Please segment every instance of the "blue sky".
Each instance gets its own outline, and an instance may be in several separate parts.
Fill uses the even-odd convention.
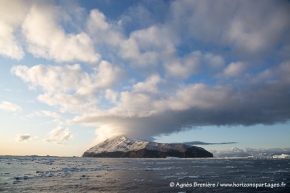
[[[168,1],[35,1],[11,1],[5,0],[0,2],[0,131],[0,154],[25,155],[33,154],[46,155],[81,155],[85,150],[106,138],[124,134],[130,137],[165,142],[179,142],[200,141],[210,143],[234,143],[219,145],[204,145],[206,149],[225,149],[235,146],[241,148],[282,148],[289,147],[290,91],[290,5],[289,1],[196,1],[190,0]]]

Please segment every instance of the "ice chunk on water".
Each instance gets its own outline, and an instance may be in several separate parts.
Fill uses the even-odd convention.
[[[181,160],[182,158],[177,157],[173,157],[167,156],[166,159],[175,160]]]
[[[274,155],[273,158],[280,158],[281,159],[286,158],[290,158],[290,155],[286,154],[282,154],[280,155]]]
[[[199,176],[186,176],[189,178],[199,178]]]
[[[236,166],[227,166],[224,168],[236,168]]]
[[[186,172],[178,172],[180,173],[176,173],[176,175],[186,175],[188,173]]]
[[[276,173],[289,173],[289,171],[285,170],[280,170],[276,171]]]

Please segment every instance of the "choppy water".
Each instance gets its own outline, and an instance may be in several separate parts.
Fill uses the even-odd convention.
[[[4,156],[0,158],[0,191],[3,192],[127,192],[136,192],[140,193],[155,192],[259,192],[290,192],[290,159],[243,158],[219,159],[214,158],[200,159],[131,159],[79,158],[51,157],[12,157]],[[257,186],[273,186],[271,187],[246,187],[251,185]],[[236,187],[221,187],[224,185]]]

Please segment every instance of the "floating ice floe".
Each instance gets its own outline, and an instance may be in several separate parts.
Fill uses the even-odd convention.
[[[289,171],[287,170],[280,170],[276,171],[276,173],[289,173]]]
[[[193,178],[191,179],[199,178],[199,176],[187,176],[187,178]]]
[[[180,173],[176,173],[176,175],[186,175],[188,173],[186,172],[178,172]]]
[[[143,179],[134,179],[135,182],[143,182],[145,180]]]
[[[177,157],[173,157],[167,156],[166,159],[175,160],[181,160],[182,158]]]
[[[236,166],[227,166],[224,168],[236,168]]]

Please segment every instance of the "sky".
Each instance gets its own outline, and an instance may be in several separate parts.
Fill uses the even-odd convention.
[[[188,142],[213,150],[226,149],[234,146],[240,148],[290,148],[290,121],[290,2],[281,0],[236,0],[202,1],[192,0],[164,1],[145,0],[137,1],[129,0],[117,1],[37,0],[0,0],[0,155],[40,155],[81,156],[85,150],[110,137],[125,135],[129,137],[167,143],[177,143]]]

